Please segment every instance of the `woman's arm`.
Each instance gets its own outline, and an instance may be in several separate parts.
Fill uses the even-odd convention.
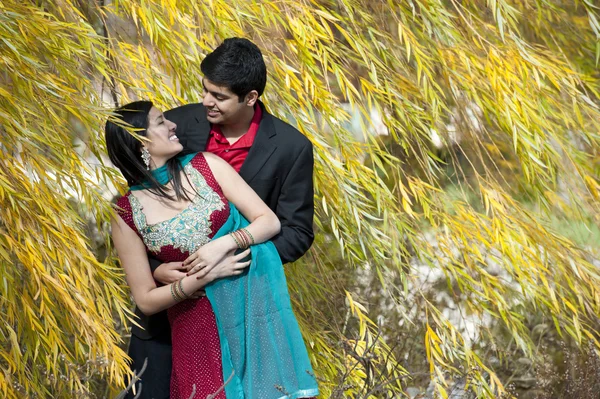
[[[250,233],[256,243],[263,243],[279,233],[281,225],[276,215],[260,198],[254,191],[228,163],[213,153],[203,153],[212,172],[227,199],[237,207],[243,216],[251,222],[246,228]],[[207,244],[184,261],[184,266],[188,268],[190,274],[200,271],[198,275],[200,277],[209,272],[222,258],[215,260],[209,258],[217,258],[217,254],[224,254],[238,247],[231,235],[225,235]]]
[[[145,247],[141,239],[119,216],[112,220],[112,238],[122,266],[125,270],[126,280],[131,290],[135,302],[141,311],[147,315],[157,313],[174,305],[179,302],[172,297],[171,290],[172,283],[158,288],[152,276]],[[183,291],[189,296],[215,279],[235,275],[241,274],[244,268],[248,266],[251,262],[241,262],[244,256],[248,256],[249,250],[235,256],[232,262],[220,264],[209,273],[201,277],[193,276],[183,278],[182,283]]]
[[[247,228],[252,235],[256,243],[261,243],[268,240],[280,232],[281,225],[276,215],[262,200],[256,193],[230,165],[221,158],[211,153],[204,153],[204,155],[212,171],[226,198],[235,205],[244,217],[251,222]]]

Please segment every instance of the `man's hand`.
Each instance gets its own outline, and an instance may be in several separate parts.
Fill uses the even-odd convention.
[[[178,281],[186,276],[186,270],[183,266],[183,262],[171,262],[167,263],[163,263],[157,267],[153,274],[154,279],[163,284],[167,285]]]

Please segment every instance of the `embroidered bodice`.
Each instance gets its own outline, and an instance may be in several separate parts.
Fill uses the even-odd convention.
[[[212,237],[227,219],[229,212],[228,204],[202,153],[198,153],[188,164],[184,166],[184,170],[197,192],[192,201],[185,209],[172,218],[153,224],[148,224],[141,204],[137,197],[129,192],[116,203],[123,210],[118,212],[129,226],[141,237],[149,252],[163,261],[176,261],[183,260],[201,246],[209,242]]]

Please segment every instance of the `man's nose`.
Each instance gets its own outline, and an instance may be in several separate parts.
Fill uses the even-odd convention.
[[[210,93],[206,93],[203,98],[203,105],[206,107],[210,107],[214,106],[214,100]]]

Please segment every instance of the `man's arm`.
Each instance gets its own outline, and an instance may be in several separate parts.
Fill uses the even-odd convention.
[[[154,279],[164,285],[176,282],[183,278],[187,275],[182,262],[173,262],[163,263],[159,260],[150,255],[148,257],[151,271]]]
[[[163,262],[159,260],[151,255],[149,255],[148,258],[152,274],[153,273]]]
[[[313,225],[314,205],[313,170],[314,164],[312,144],[309,142],[302,150],[298,156],[283,183],[275,212],[281,223],[281,232],[276,236],[272,240],[284,264],[297,260],[309,249],[314,239]]]

